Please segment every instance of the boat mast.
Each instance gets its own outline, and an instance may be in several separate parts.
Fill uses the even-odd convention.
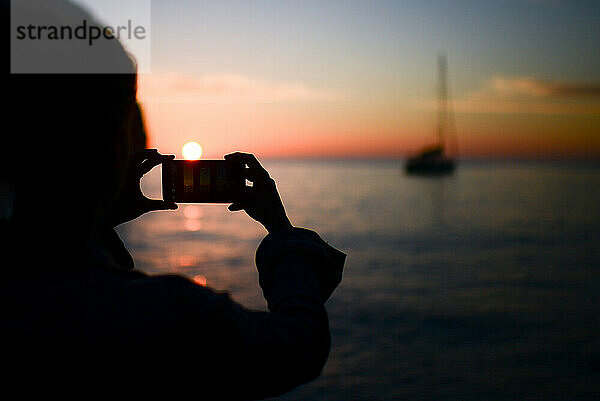
[[[445,54],[442,53],[438,55],[438,128],[437,132],[438,146],[443,147],[444,145],[444,139],[448,121],[447,100],[448,96],[447,79],[447,62]]]

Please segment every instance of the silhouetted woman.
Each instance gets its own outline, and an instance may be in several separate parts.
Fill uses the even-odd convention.
[[[149,396],[167,390],[170,398],[191,393],[198,399],[253,399],[281,394],[318,376],[328,356],[330,341],[327,313],[323,305],[341,279],[345,255],[326,244],[315,232],[291,226],[273,181],[252,154],[235,153],[225,157],[246,163],[248,179],[253,181],[253,192],[241,202],[230,205],[230,210],[244,210],[270,232],[255,253],[260,283],[270,312],[251,311],[233,301],[227,294],[215,292],[179,275],[147,275],[133,269],[133,261],[112,228],[151,210],[170,209],[177,205],[147,199],[140,193],[139,180],[143,174],[166,159],[156,151],[140,151],[146,141],[140,111],[136,102],[136,72],[134,63],[115,39],[98,44],[94,54],[82,59],[82,44],[74,44],[38,54],[36,46],[13,47],[13,54],[31,52],[38,66],[103,69],[119,73],[49,74],[9,74],[9,47],[6,38],[3,43],[4,65],[2,84],[9,104],[4,113],[0,186],[0,232],[2,243],[2,278],[0,282],[0,321],[3,370],[1,388],[25,396],[31,393],[89,398],[93,394],[120,396]],[[58,26],[92,18],[66,1],[30,2],[32,15],[48,11],[39,5],[53,3],[47,20]],[[2,1],[2,19],[9,26],[7,1]]]

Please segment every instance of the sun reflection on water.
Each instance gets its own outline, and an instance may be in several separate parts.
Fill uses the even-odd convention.
[[[181,267],[188,267],[192,266],[196,264],[196,259],[194,256],[190,255],[180,255],[178,258],[178,265]]]
[[[204,275],[200,274],[193,276],[193,281],[197,284],[201,286],[206,286],[207,284],[207,279]]]
[[[188,219],[184,221],[184,226],[187,232],[188,231],[192,231],[190,232],[199,231],[202,227],[202,223],[200,220],[192,219]]]
[[[202,229],[202,221],[200,220],[203,215],[203,210],[199,206],[191,205],[187,205],[183,210],[183,214],[185,218],[184,223],[184,227],[186,231],[194,232]]]
[[[183,210],[184,216],[188,219],[198,219],[202,217],[203,215],[203,211],[199,206],[191,205],[187,205]]]

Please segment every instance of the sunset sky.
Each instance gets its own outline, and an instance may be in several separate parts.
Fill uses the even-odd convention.
[[[600,2],[556,0],[272,1],[218,1],[174,0],[151,2],[151,73],[139,75],[139,93],[149,130],[151,146],[163,152],[180,154],[182,143],[193,140],[203,145],[205,157],[218,157],[235,150],[245,150],[266,157],[349,157],[403,157],[434,140],[436,120],[437,57],[441,51],[448,56],[448,77],[461,157],[493,157],[578,158],[600,157]]]

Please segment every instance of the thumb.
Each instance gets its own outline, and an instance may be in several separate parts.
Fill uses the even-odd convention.
[[[178,209],[178,205],[177,204],[173,202],[169,202],[162,200],[158,200],[150,199],[146,198],[145,203],[145,208],[147,211],[166,210],[174,210]]]
[[[228,206],[228,210],[233,211],[238,211],[244,209],[244,206],[240,203],[232,203],[232,204]]]

